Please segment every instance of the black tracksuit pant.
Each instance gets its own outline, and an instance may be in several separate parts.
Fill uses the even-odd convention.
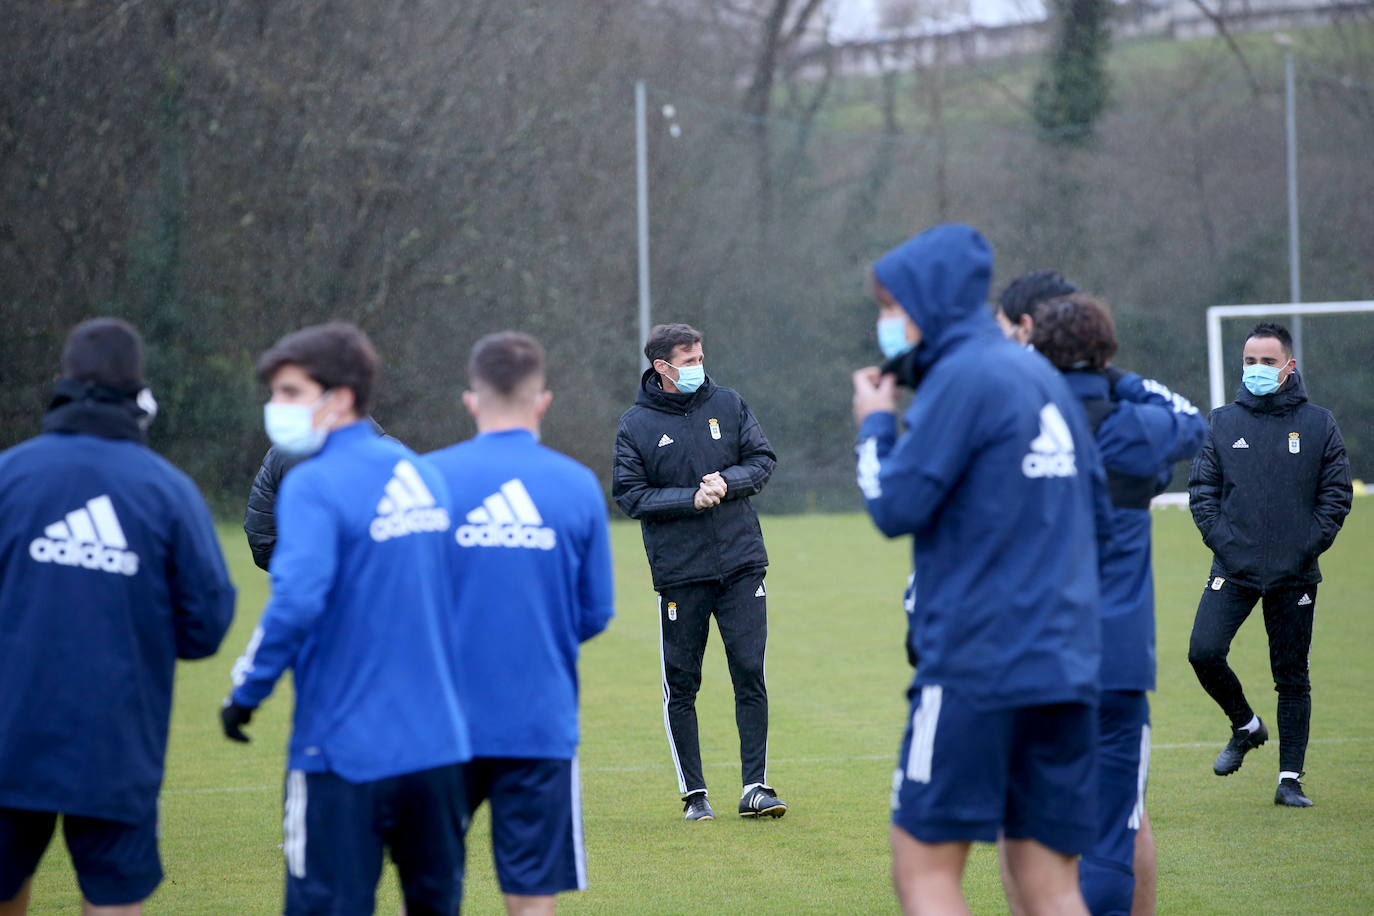
[[[659,592],[659,603],[665,724],[681,792],[685,795],[706,789],[700,755],[695,701],[700,685],[710,620],[713,613],[723,642],[734,690],[743,785],[766,784],[768,708],[764,666],[767,631],[764,568],[741,570],[723,581],[699,582],[665,588]]]
[[[1317,585],[1313,584],[1261,591],[1233,584],[1229,579],[1210,579],[1200,601],[1190,641],[1189,659],[1202,685],[1228,716],[1234,729],[1247,724],[1255,713],[1245,698],[1241,683],[1226,661],[1232,640],[1257,603],[1261,604],[1268,638],[1271,670],[1278,698],[1277,721],[1280,742],[1279,771],[1302,772],[1309,735],[1310,689],[1308,660],[1312,637]]]

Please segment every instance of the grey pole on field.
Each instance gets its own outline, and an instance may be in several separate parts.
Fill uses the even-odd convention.
[[[1285,49],[1285,112],[1289,245],[1290,300],[1294,305],[1301,302],[1301,291],[1297,171],[1296,103],[1295,94],[1295,64],[1291,49],[1292,39],[1285,33],[1278,33],[1273,37],[1276,44]],[[1306,375],[1306,368],[1302,358],[1302,316],[1292,314],[1290,321],[1294,356]]]
[[[637,198],[639,307],[639,338],[635,348],[638,352],[648,338],[650,327],[649,219],[648,213],[647,134],[647,112],[646,85],[642,79],[635,82]],[[641,370],[648,368],[648,359],[640,353]]]

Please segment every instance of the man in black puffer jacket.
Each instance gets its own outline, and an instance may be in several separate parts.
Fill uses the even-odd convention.
[[[636,404],[622,416],[617,433],[612,494],[628,516],[639,520],[659,604],[665,721],[687,820],[713,819],[700,759],[695,704],[712,613],[721,632],[734,688],[742,770],[741,817],[781,816],[787,808],[766,781],[768,711],[764,664],[767,628],[764,578],[767,558],[759,522],[748,498],[763,489],[777,460],[755,417],[737,392],[716,385],[704,373],[701,334],[683,323],[656,326],[643,349],[652,365],[643,375]]]
[[[277,493],[286,472],[304,459],[285,455],[273,445],[266,453],[250,489],[243,526],[255,564],[264,571],[268,570],[277,537],[277,529],[275,517],[275,505]],[[385,435],[380,426],[369,417],[369,421],[378,435]]]
[[[1257,602],[1262,602],[1274,681],[1278,695],[1279,783],[1274,803],[1298,807],[1311,806],[1299,782],[1305,758],[1310,714],[1309,654],[1319,573],[1317,557],[1331,546],[1352,504],[1351,473],[1343,439],[1330,412],[1310,403],[1292,356],[1292,338],[1284,327],[1268,322],[1257,325],[1245,340],[1243,384],[1234,403],[1211,411],[1209,437],[1192,466],[1189,483],[1190,509],[1207,547],[1215,553],[1210,575],[1198,607],[1188,655],[1202,685],[1232,721],[1233,736],[1214,764],[1214,773],[1225,776],[1239,769],[1246,753],[1266,742],[1268,731],[1248,703],[1239,680],[1226,661],[1232,639]]]

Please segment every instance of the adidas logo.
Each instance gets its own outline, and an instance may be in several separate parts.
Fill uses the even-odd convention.
[[[1069,427],[1057,407],[1052,403],[1048,403],[1040,410],[1040,433],[1030,444],[1030,451],[1023,459],[1022,466],[1023,474],[1029,478],[1068,477],[1076,476],[1074,443]]]
[[[543,520],[523,483],[517,478],[502,484],[497,492],[487,497],[481,506],[469,512],[466,517],[467,524],[459,526],[455,533],[457,543],[463,547],[501,547],[552,550],[556,544],[556,531],[543,525]]]
[[[52,563],[132,576],[138,574],[139,556],[128,549],[128,543],[108,495],[101,495],[87,501],[85,506],[66,514],[65,518],[45,527],[43,536],[33,539],[28,548],[32,559],[41,563]]]
[[[381,542],[415,533],[446,531],[451,523],[447,510],[439,506],[412,463],[403,459],[395,465],[392,477],[385,486],[385,494],[377,506],[377,516],[369,525],[369,534],[375,542]]]
[[[658,447],[663,447],[668,445],[673,444],[674,440],[665,433],[657,443]]]
[[[1233,449],[1247,449],[1250,447],[1243,436],[1234,442],[1232,446]]]
[[[1297,603],[1298,606],[1308,606],[1313,603],[1310,594],[1304,593]]]
[[[759,598],[766,597],[766,592],[763,584],[761,583],[755,593],[754,597]]]

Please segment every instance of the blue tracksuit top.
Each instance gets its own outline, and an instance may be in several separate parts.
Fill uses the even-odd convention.
[[[426,456],[447,483],[453,499],[455,528],[448,540],[454,564],[452,621],[458,653],[458,690],[468,717],[474,757],[572,759],[579,743],[577,663],[580,643],[603,631],[613,615],[613,580],[606,501],[594,473],[574,460],[540,444],[528,430],[492,431]]]
[[[272,593],[247,649],[234,668],[233,701],[251,708],[261,704],[287,667],[292,669],[296,700],[288,760],[290,769],[333,773],[355,784],[465,761],[471,757],[467,732],[455,685],[453,644],[445,619],[449,578],[447,539],[452,535],[448,491],[437,472],[402,443],[380,437],[365,420],[331,432],[319,454],[291,469],[283,479],[276,505],[278,540],[270,565]]]
[[[1095,430],[1096,443],[1109,476],[1122,475],[1150,484],[1170,479],[1173,463],[1194,457],[1207,436],[1207,422],[1193,405],[1158,382],[1128,373],[1112,386],[1105,374],[1089,372],[1068,372],[1064,376],[1072,392],[1082,401],[1114,401],[1115,407]],[[1101,685],[1104,690],[1154,690],[1156,663],[1150,512],[1148,506],[1112,505],[1108,538],[1099,559],[1102,599],[1102,646]]]
[[[899,439],[893,413],[874,412],[861,425],[857,449],[859,486],[874,522],[887,537],[912,534],[916,590],[911,635],[919,663],[912,686],[943,685],[986,708],[1096,701],[1100,655],[1100,633],[1096,519],[1108,513],[1105,477],[1082,410],[1059,374],[1044,358],[1004,339],[985,304],[991,271],[991,250],[972,227],[952,224],[934,228],[895,248],[876,262],[874,272],[923,332],[916,356],[925,373],[905,418],[907,430]]]
[[[215,653],[232,620],[235,598],[208,509],[189,477],[139,442],[80,433],[49,432],[0,453],[0,667],[0,807],[53,811],[131,823],[154,817],[163,773],[176,658],[198,659]]]

